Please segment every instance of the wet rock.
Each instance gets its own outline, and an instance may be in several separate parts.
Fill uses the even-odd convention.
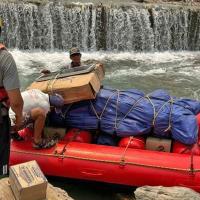
[[[47,198],[44,200],[73,200],[65,191],[59,188],[55,187],[54,187],[50,184],[48,184],[47,193]],[[0,200],[15,200],[15,198],[13,194],[9,183],[8,178],[4,178],[0,180]]]
[[[144,187],[137,188],[135,192],[135,196],[136,200],[153,200],[157,199],[168,200],[190,200],[188,199],[196,200],[200,200],[200,194],[196,192],[191,189],[183,187],[170,187],[154,186],[156,187],[148,186],[142,186]]]

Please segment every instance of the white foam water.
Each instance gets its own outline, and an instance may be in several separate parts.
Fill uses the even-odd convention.
[[[150,91],[158,88],[158,86],[171,91],[177,95],[192,97],[198,98],[198,86],[200,83],[200,52],[161,52],[147,53],[125,52],[108,52],[101,51],[97,52],[82,52],[82,61],[91,60],[89,59],[97,60],[105,64],[106,74],[104,83],[112,87],[127,89],[125,88],[135,87],[149,92]],[[32,82],[34,78],[40,75],[40,71],[45,68],[56,72],[60,67],[70,63],[69,55],[68,52],[57,51],[47,52],[39,50],[31,51],[23,51],[16,49],[9,50],[16,61],[20,75],[22,78],[22,86],[25,87]],[[190,90],[193,92],[188,92]]]

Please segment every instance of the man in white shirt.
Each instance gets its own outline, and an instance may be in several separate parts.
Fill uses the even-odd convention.
[[[51,106],[55,107],[56,111],[60,111],[61,108],[64,104],[64,100],[61,95],[56,94],[50,95],[46,94],[41,91],[37,89],[33,89],[22,92],[22,97],[24,102],[23,111],[23,128],[28,124],[32,122],[34,122],[34,132],[33,143],[33,147],[37,149],[45,148],[49,148],[55,145],[55,141],[51,140],[52,141],[45,140],[47,139],[42,138],[42,134],[45,124],[46,116],[47,114],[50,110],[50,106]],[[15,119],[15,113],[14,113],[11,108],[9,111],[9,115],[12,122],[12,126],[14,125]]]

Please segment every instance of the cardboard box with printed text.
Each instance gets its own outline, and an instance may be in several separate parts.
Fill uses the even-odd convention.
[[[101,86],[101,82],[103,79],[105,74],[103,65],[101,64],[96,64],[94,68],[91,72],[64,77],[64,75],[60,74],[60,77],[55,75],[56,76],[50,75],[51,79],[47,80],[46,81],[44,76],[43,81],[36,81],[31,84],[27,89],[38,89],[44,92],[49,94],[56,93],[62,95],[65,101],[65,104],[67,104],[80,101],[82,100],[95,99],[96,95],[99,91]]]
[[[9,181],[11,186],[11,188],[16,199],[17,200],[42,200],[46,199],[46,194],[47,186],[48,182],[44,175],[40,169],[36,161],[32,161],[24,163],[15,165],[14,165],[10,167]]]

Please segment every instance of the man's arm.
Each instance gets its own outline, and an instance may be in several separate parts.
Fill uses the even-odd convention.
[[[10,101],[10,105],[16,116],[16,128],[20,127],[22,120],[23,101],[20,91],[20,84],[16,64],[12,56],[9,52],[5,51],[3,51],[1,52],[2,60],[3,78],[3,85],[8,94],[9,99]]]
[[[7,91],[10,102],[10,105],[15,114],[16,118],[16,120],[15,125],[17,130],[21,125],[23,116],[22,117],[23,104],[23,100],[19,89],[14,89],[12,90]]]

